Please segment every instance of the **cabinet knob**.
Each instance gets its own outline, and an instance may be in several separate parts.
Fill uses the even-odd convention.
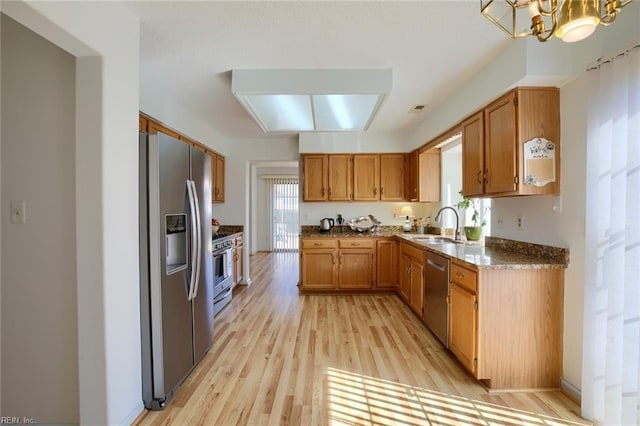
[[[322,191],[322,196],[324,196],[326,192],[325,193],[325,189],[323,186]]]
[[[373,194],[374,196],[377,195],[377,189],[375,186],[373,189]]]
[[[384,195],[384,187],[381,187],[380,192],[381,195]]]
[[[458,272],[457,271],[456,276],[459,278],[464,278],[464,275]]]
[[[479,170],[477,174],[477,182],[478,184],[482,184],[481,176],[482,174],[482,170]]]

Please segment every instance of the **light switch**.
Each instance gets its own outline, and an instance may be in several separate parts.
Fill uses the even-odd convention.
[[[26,204],[25,200],[10,200],[11,216],[11,224],[26,224]]]

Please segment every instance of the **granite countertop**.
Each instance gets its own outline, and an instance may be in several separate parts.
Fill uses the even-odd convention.
[[[484,243],[461,243],[447,242],[427,243],[415,240],[429,236],[424,234],[404,233],[401,227],[384,226],[376,232],[367,232],[361,233],[346,227],[341,230],[336,226],[329,232],[320,232],[318,227],[309,226],[302,229],[300,237],[350,238],[348,237],[363,238],[395,237],[408,241],[434,253],[446,256],[453,260],[462,262],[481,269],[543,269],[566,268],[569,262],[569,253],[568,249],[491,237],[485,237]]]
[[[502,243],[509,240],[486,238],[490,240],[484,244],[466,244],[450,242],[426,243],[415,241],[415,236],[398,234],[398,237],[412,242],[423,247],[428,250],[437,254],[444,255],[454,260],[458,260],[481,269],[547,269],[566,268],[568,264],[568,250],[551,247],[545,253],[544,248],[549,246],[533,245],[538,247],[537,252],[526,249],[533,244],[514,241],[512,246],[507,248]],[[521,245],[524,250],[519,250]]]

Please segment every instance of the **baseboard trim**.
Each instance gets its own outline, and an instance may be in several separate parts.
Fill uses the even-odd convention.
[[[564,394],[578,404],[581,405],[581,390],[576,387],[570,383],[564,378],[561,378],[560,387],[563,394]]]

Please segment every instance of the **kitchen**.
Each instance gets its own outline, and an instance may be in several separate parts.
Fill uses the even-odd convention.
[[[136,161],[126,161],[126,152],[136,157],[126,140],[135,129],[133,119],[139,110],[150,111],[148,94],[138,99],[137,83],[124,77],[136,71],[137,55],[133,40],[138,40],[136,22],[115,6],[100,5],[107,18],[93,22],[106,32],[111,24],[123,29],[116,40],[106,41],[81,26],[85,16],[95,16],[88,5],[67,5],[61,10],[58,5],[29,4],[29,8],[11,11],[13,16],[62,44],[69,43],[40,21],[33,9],[86,42],[84,46],[73,44],[66,47],[84,60],[79,61],[79,76],[86,72],[95,79],[100,67],[91,57],[87,45],[113,61],[107,61],[104,76],[111,97],[103,99],[93,96],[84,97],[83,105],[104,105],[104,114],[88,108],[78,112],[87,119],[78,121],[89,125],[78,128],[102,149],[78,151],[79,157],[88,159],[88,164],[104,163],[105,177],[100,170],[83,170],[79,176],[86,182],[106,182],[104,198],[97,193],[81,193],[80,206],[93,206],[85,217],[105,217],[104,230],[102,224],[90,223],[81,240],[79,265],[87,263],[82,253],[98,253],[95,257],[104,261],[105,276],[80,268],[78,280],[103,283],[105,293],[81,286],[77,297],[88,304],[81,303],[79,316],[94,318],[96,323],[87,320],[80,323],[80,336],[87,336],[89,347],[104,348],[103,370],[114,363],[124,363],[131,370],[127,377],[136,377],[137,363],[128,360],[137,353],[135,333],[126,318],[135,322],[136,302],[121,300],[124,293],[134,298],[137,269],[135,259],[137,241],[122,235],[127,227],[131,230],[131,220],[120,214],[122,206],[136,205],[137,199],[127,183],[137,181]],[[501,236],[571,248],[571,267],[566,271],[565,342],[565,373],[570,383],[580,386],[582,346],[581,336],[582,304],[570,302],[582,299],[584,237],[582,224],[584,199],[586,195],[584,180],[584,161],[563,162],[562,214],[554,216],[551,196],[534,199],[499,199],[494,203],[492,214],[502,210],[505,220]],[[505,86],[517,81],[523,72],[506,64],[522,64],[523,51],[544,59],[562,47],[521,41],[513,44],[501,55],[494,57],[486,70],[478,73],[477,78],[450,95],[448,100],[412,134],[386,138],[397,143],[395,150],[408,151],[434,136],[446,126],[440,123],[452,123],[481,103],[502,93]],[[300,152],[338,152],[334,145],[312,146],[306,135],[299,140],[271,138],[258,145],[248,138],[231,141],[221,137],[217,148],[228,157],[228,180],[238,194],[246,194],[252,161],[297,160]],[[136,410],[139,385],[135,379],[106,380],[90,374],[82,359],[88,348],[80,346],[80,388],[93,387],[105,390],[118,403],[93,405],[81,397],[79,402],[89,413],[116,423]],[[583,80],[563,86],[561,98],[563,157],[585,159],[581,144],[585,137]],[[619,22],[610,27],[611,39],[601,28],[593,37],[592,52],[576,65],[565,64],[565,72],[577,74],[585,64],[600,56],[615,53],[638,39],[636,26],[637,4],[632,4],[621,16]],[[185,110],[165,103],[165,111],[155,115],[173,123],[176,128],[190,129],[194,137],[205,139],[211,132]],[[222,223],[233,223],[247,212],[245,195],[228,199],[221,211]],[[315,224],[322,217],[335,215],[338,208],[346,215],[351,205],[345,202],[343,206],[326,206],[331,212],[320,212],[317,217],[310,214],[307,224]],[[375,144],[385,146],[384,135],[367,135],[364,141],[371,141],[371,151],[382,152]],[[89,238],[97,233],[110,235],[104,249]],[[515,220],[507,220],[526,213],[527,222],[524,231],[517,231]],[[375,213],[379,218],[392,217],[394,207],[388,206]],[[109,324],[106,334],[92,333],[96,324]],[[350,152],[359,151],[363,141],[352,141],[346,149]],[[96,80],[82,80],[89,91]],[[501,74],[505,80],[500,82],[490,77]],[[121,348],[123,339],[131,345],[130,349]],[[103,136],[97,130],[103,127],[109,131]],[[142,78],[140,85],[152,84],[149,80]],[[3,261],[3,271],[9,266]]]

